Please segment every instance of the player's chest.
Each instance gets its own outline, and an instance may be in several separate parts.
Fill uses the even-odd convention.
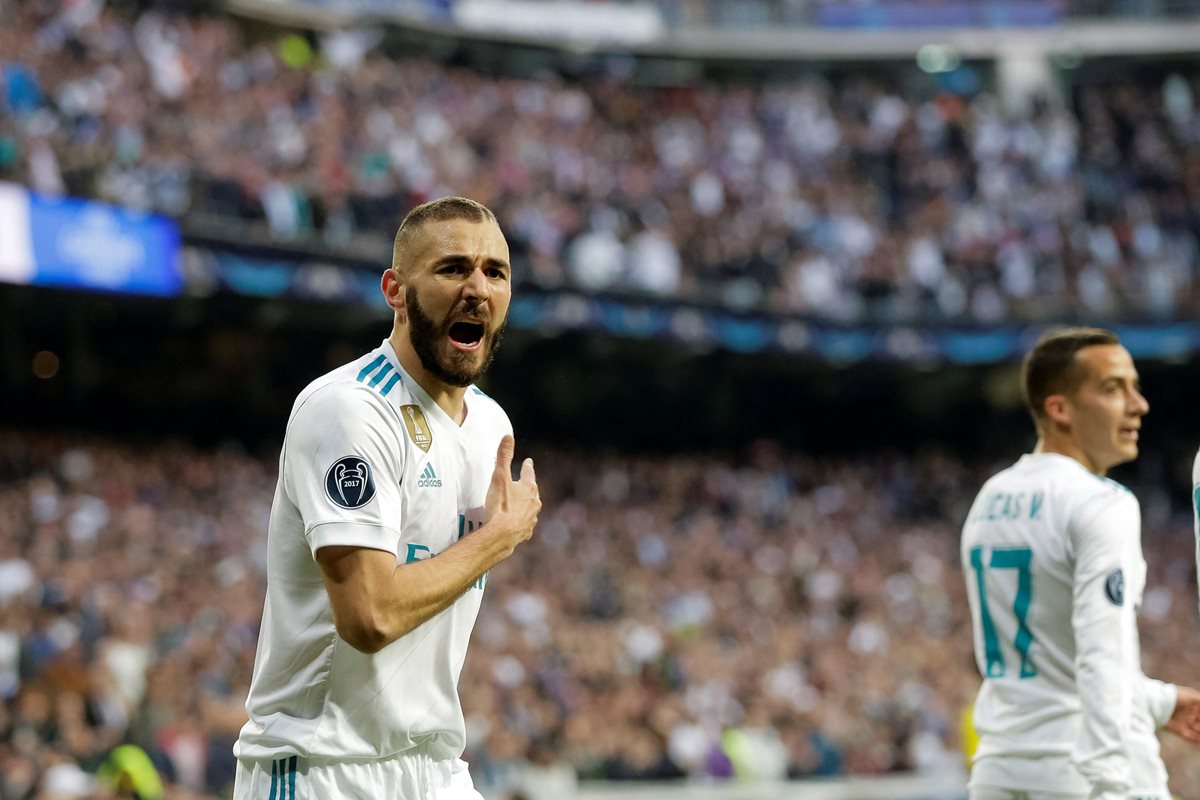
[[[486,475],[456,447],[434,445],[427,453],[420,450],[408,454],[400,485],[401,513],[400,527],[402,544],[401,560],[407,562],[435,556],[452,545],[479,524],[487,490]]]
[[[447,546],[461,537],[460,527],[475,516],[470,511],[485,505],[491,465],[475,462],[458,439],[448,437],[435,440],[428,449],[410,446],[405,454],[404,467],[400,476],[401,528],[404,539],[414,535],[433,547]]]
[[[401,475],[401,497],[409,513],[423,509],[457,508],[470,499],[480,478],[473,474],[470,464],[456,446],[433,446],[428,452],[412,448],[406,455],[404,468]]]

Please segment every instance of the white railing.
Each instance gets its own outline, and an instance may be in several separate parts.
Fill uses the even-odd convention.
[[[1194,53],[1200,38],[1200,15],[1177,19],[1069,18],[1063,25],[1029,28],[951,28],[863,30],[781,25],[725,28],[700,24],[646,23],[659,9],[647,0],[635,2],[640,14],[626,31],[618,25],[600,29],[603,35],[588,34],[591,16],[572,16],[573,9],[590,4],[544,2],[546,11],[537,26],[523,32],[513,30],[523,17],[515,16],[505,28],[484,34],[455,22],[455,3],[444,4],[429,0],[225,0],[223,7],[238,14],[280,23],[332,29],[367,23],[389,22],[413,29],[449,36],[475,37],[491,41],[536,44],[628,46],[644,53],[696,58],[745,58],[749,52],[757,59],[786,61],[813,60],[826,61],[904,58],[914,56],[923,46],[934,43],[953,49],[962,59],[1001,59],[1018,47],[1023,55],[1042,58],[1064,50],[1081,57]],[[477,12],[482,5],[526,7],[529,3],[504,0],[474,0],[466,6]],[[663,32],[650,40],[645,37],[651,28]],[[617,5],[611,1],[594,3],[598,7]],[[547,29],[555,32],[553,40],[545,37]]]

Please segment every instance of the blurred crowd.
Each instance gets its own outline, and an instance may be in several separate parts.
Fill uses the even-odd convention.
[[[772,79],[753,84],[637,86],[624,79],[629,62],[614,58],[607,72],[584,78],[501,76],[383,53],[379,31],[345,31],[319,36],[248,31],[229,18],[145,12],[125,17],[99,0],[0,2],[0,178],[25,182],[41,192],[86,195],[199,221],[242,220],[277,240],[346,247],[366,236],[389,237],[402,213],[420,201],[449,192],[468,195],[495,207],[512,241],[519,278],[536,285],[667,297],[844,320],[968,319],[982,322],[1059,317],[1185,317],[1200,310],[1200,114],[1196,100],[1200,76],[1186,70],[1143,83],[1109,83],[1079,90],[1065,107],[1040,101],[1023,110],[1003,109],[991,94],[912,96],[870,77]]]
[[[564,800],[580,779],[636,780],[678,778],[713,781],[893,773],[963,774],[961,719],[977,687],[964,583],[958,564],[957,529],[979,484],[999,463],[967,463],[942,453],[833,460],[794,455],[764,441],[735,456],[616,457],[535,448],[545,506],[536,536],[491,573],[461,684],[475,784],[492,800]],[[265,534],[277,455],[0,431],[0,800],[130,797],[196,800],[226,796],[233,774],[231,747],[242,721],[264,589]],[[1141,622],[1147,674],[1194,685],[1199,658],[1188,516],[1175,514],[1162,487],[1138,487],[1146,517],[1145,547],[1150,573]],[[1178,793],[1194,800],[1200,765],[1168,740],[1166,753]]]

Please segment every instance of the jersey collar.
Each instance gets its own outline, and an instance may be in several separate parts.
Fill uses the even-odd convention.
[[[1020,461],[1027,463],[1034,463],[1038,462],[1047,463],[1054,463],[1064,465],[1070,465],[1086,473],[1091,474],[1084,465],[1074,458],[1063,454],[1050,452],[1040,452],[1038,453],[1026,453],[1021,456]]]
[[[381,345],[381,351],[402,377],[404,385],[412,399],[418,404],[429,419],[433,420],[457,438],[461,436],[472,426],[475,415],[470,410],[470,397],[475,384],[468,386],[463,400],[467,411],[466,418],[460,427],[432,398],[403,367],[390,341],[386,338]],[[398,400],[392,401],[398,405]]]

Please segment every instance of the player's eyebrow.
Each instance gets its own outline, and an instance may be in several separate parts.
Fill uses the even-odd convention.
[[[434,264],[435,267],[463,264],[473,264],[475,260],[465,254],[449,254],[437,260]],[[495,267],[503,269],[507,271],[512,270],[509,262],[503,259],[495,257],[487,257],[484,264],[489,267]]]
[[[1110,374],[1101,379],[1101,385],[1120,385],[1129,384],[1140,389],[1141,383],[1139,376],[1130,374]]]

